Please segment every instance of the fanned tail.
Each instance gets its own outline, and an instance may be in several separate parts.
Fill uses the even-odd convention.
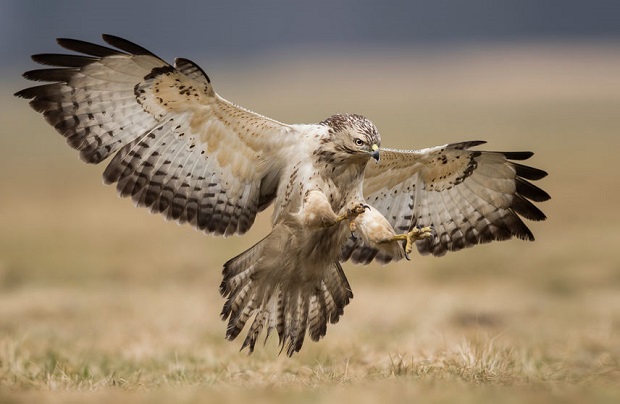
[[[292,240],[290,230],[284,226],[276,226],[268,236],[249,249],[225,263],[219,292],[227,299],[221,313],[222,320],[228,320],[226,335],[227,340],[234,340],[240,333],[249,319],[253,319],[241,349],[249,347],[249,353],[253,352],[256,342],[262,331],[267,328],[265,341],[273,330],[277,331],[282,350],[286,347],[287,356],[291,356],[301,349],[307,331],[313,341],[317,341],[326,334],[327,322],[336,323],[353,296],[349,284],[339,263],[335,261],[321,267],[313,267],[305,261],[297,262],[286,253]]]

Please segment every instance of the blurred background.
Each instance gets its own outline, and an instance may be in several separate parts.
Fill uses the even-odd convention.
[[[604,382],[617,378],[620,359],[620,237],[618,232],[620,97],[620,19],[615,1],[519,0],[355,1],[351,0],[277,1],[22,1],[0,1],[0,319],[1,366],[18,387],[48,385],[61,361],[65,374],[85,368],[102,379],[113,369],[129,383],[136,382],[135,369],[153,366],[152,380],[179,371],[167,365],[172,357],[189,369],[219,368],[222,360],[232,364],[232,374],[274,372],[273,366],[344,366],[337,358],[347,357],[348,375],[364,369],[392,369],[391,354],[403,353],[425,362],[487,341],[524,351],[520,377],[583,383],[589,376]],[[13,93],[29,85],[19,74],[34,67],[29,54],[60,52],[53,39],[66,36],[100,43],[101,32],[124,36],[168,60],[181,56],[198,62],[208,73],[220,95],[257,112],[291,124],[317,122],[334,113],[353,112],[369,116],[381,130],[384,146],[412,149],[465,140],[487,139],[489,149],[535,151],[530,163],[551,173],[538,184],[554,197],[540,206],[550,220],[531,224],[537,242],[512,241],[481,246],[441,258],[419,257],[385,267],[344,265],[355,295],[340,323],[329,327],[327,337],[318,344],[309,341],[292,362],[276,357],[275,341],[249,359],[236,352],[242,341],[224,342],[225,325],[218,318],[222,302],[217,292],[222,263],[250,246],[269,231],[269,213],[263,214],[247,236],[221,240],[164,221],[116,197],[114,189],[101,184],[102,167],[84,165],[50,126]]]

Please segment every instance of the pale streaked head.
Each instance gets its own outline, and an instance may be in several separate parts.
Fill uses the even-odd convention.
[[[355,114],[338,114],[332,116],[319,123],[328,127],[330,135],[329,139],[332,144],[334,152],[345,157],[346,153],[346,161],[353,157],[355,160],[366,161],[371,157],[378,161],[379,159],[379,149],[381,142],[381,137],[375,125],[367,118],[363,116]]]

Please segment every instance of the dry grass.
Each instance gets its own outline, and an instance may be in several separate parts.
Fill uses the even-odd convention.
[[[307,342],[301,353],[290,359],[280,355],[273,339],[251,356],[238,352],[240,343],[223,340],[225,326],[218,316],[222,302],[217,293],[221,264],[259,239],[268,230],[268,217],[263,217],[247,237],[224,240],[205,237],[191,229],[167,223],[115,197],[112,189],[99,184],[100,167],[84,166],[43,121],[7,94],[1,98],[3,135],[0,139],[0,342],[0,401],[30,402],[137,401],[249,400],[261,402],[357,400],[363,402],[400,401],[404,398],[451,402],[511,401],[616,402],[620,397],[620,259],[617,206],[620,190],[617,161],[620,97],[618,48],[567,47],[481,49],[473,53],[419,54],[415,59],[384,53],[382,58],[323,59],[325,63],[305,68],[295,59],[278,61],[282,68],[258,64],[252,73],[209,70],[220,92],[243,105],[286,121],[316,121],[343,108],[371,116],[381,128],[386,146],[419,147],[475,138],[489,139],[491,148],[533,149],[538,153],[532,162],[552,173],[542,184],[555,198],[543,207],[550,217],[547,223],[531,225],[539,241],[495,243],[441,258],[422,257],[382,268],[345,266],[355,294],[341,322],[329,328],[326,338],[318,343]],[[6,85],[4,95],[19,88],[22,83]]]

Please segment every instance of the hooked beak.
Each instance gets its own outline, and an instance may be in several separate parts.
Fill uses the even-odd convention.
[[[379,152],[379,148],[377,144],[373,144],[371,147],[372,151],[370,154],[372,158],[373,158],[378,162],[380,158]]]

